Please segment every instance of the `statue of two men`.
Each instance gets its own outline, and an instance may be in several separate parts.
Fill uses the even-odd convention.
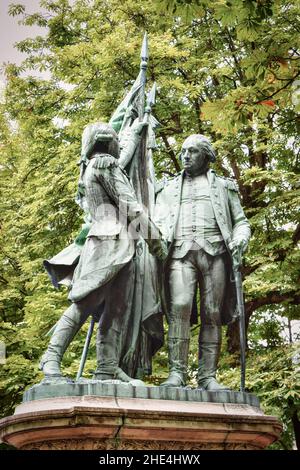
[[[138,202],[131,185],[118,163],[119,154],[117,136],[109,125],[99,124],[84,131],[91,133],[91,142],[82,174],[81,183],[85,189],[86,203],[92,219],[92,225],[73,276],[69,298],[72,304],[58,322],[48,348],[42,359],[42,367],[46,377],[61,376],[60,363],[64,352],[89,314],[98,316],[97,357],[98,362],[95,377],[101,380],[115,378],[127,382],[132,379],[120,368],[122,349],[122,327],[132,285],[133,260],[137,245],[130,235],[128,224],[138,216],[141,232],[150,234],[146,241],[152,254],[164,264],[163,287],[163,302],[169,324],[168,337],[169,365],[170,371],[169,376],[162,386],[185,386],[187,373],[191,315],[193,303],[198,284],[200,288],[201,324],[199,339],[199,355],[198,386],[206,390],[217,390],[225,388],[216,381],[216,373],[221,344],[221,327],[236,320],[236,293],[232,275],[232,260],[240,260],[250,238],[250,228],[240,203],[236,184],[232,179],[219,177],[208,167],[215,159],[213,148],[203,135],[192,135],[183,142],[181,157],[184,170],[160,188],[157,195],[154,223]],[[110,207],[108,211],[102,209]]]

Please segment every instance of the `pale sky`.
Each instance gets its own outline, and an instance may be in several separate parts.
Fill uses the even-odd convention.
[[[0,0],[0,61],[1,67],[4,62],[8,62],[20,64],[25,57],[26,56],[14,48],[14,44],[19,41],[30,37],[34,37],[37,35],[41,35],[46,30],[43,28],[39,28],[35,26],[26,27],[18,24],[20,17],[19,16],[11,17],[7,13],[9,5],[13,3],[19,3],[25,5],[27,13],[33,13],[42,10],[39,6],[39,0]],[[4,79],[2,72],[0,70],[0,80]]]

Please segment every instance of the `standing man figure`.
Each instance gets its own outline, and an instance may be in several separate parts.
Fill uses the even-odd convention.
[[[132,186],[118,162],[119,154],[118,136],[110,125],[103,123],[95,123],[87,126],[84,131],[82,140],[81,173],[79,185],[79,196],[91,219],[91,226],[72,279],[69,297],[72,303],[59,320],[52,335],[48,348],[41,360],[41,368],[47,378],[61,377],[60,364],[64,353],[74,337],[86,320],[89,315],[95,316],[99,321],[96,344],[97,348],[97,367],[95,378],[100,380],[113,379],[129,382],[131,378],[120,368],[120,362],[123,352],[123,348],[130,325],[132,294],[134,286],[134,259],[137,234],[133,229],[136,221],[149,247],[150,252],[162,260],[166,255],[166,249],[158,230],[138,201]],[[56,273],[53,262],[50,266],[52,278]]]
[[[219,177],[209,167],[210,162],[215,162],[215,154],[209,140],[199,133],[188,137],[183,144],[181,155],[184,169],[178,176],[166,183],[158,193],[156,207],[156,222],[170,246],[169,257],[165,269],[165,293],[166,307],[169,326],[168,335],[169,365],[170,373],[163,386],[184,386],[186,381],[189,346],[191,313],[198,282],[200,286],[200,306],[201,324],[199,336],[199,353],[198,386],[206,390],[220,390],[225,388],[216,381],[216,373],[221,345],[221,325],[229,324],[237,318],[235,286],[232,273],[232,257],[240,259],[247,246],[250,236],[250,227],[240,203],[237,184],[232,179]]]

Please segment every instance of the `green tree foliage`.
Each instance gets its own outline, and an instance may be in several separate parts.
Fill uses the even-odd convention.
[[[28,15],[21,3],[10,7],[10,15],[20,15],[24,24],[45,27],[45,35],[20,41],[17,47],[27,56],[21,67],[11,64],[6,67],[7,85],[0,107],[1,157],[0,177],[1,181],[0,284],[1,336],[7,347],[7,362],[1,366],[1,402],[4,415],[11,413],[26,387],[39,380],[38,360],[48,341],[46,335],[67,305],[66,292],[53,289],[42,267],[42,259],[49,258],[73,240],[81,226],[81,214],[74,201],[77,182],[81,132],[88,122],[108,119],[135,78],[139,67],[139,51],[144,30],[148,31],[151,54],[148,77],[158,85],[156,116],[161,124],[155,161],[157,175],[161,177],[175,174],[181,168],[178,156],[181,143],[188,134],[200,132],[211,137],[218,154],[216,169],[220,175],[235,177],[239,185],[242,201],[251,223],[253,234],[244,269],[249,349],[248,387],[260,396],[267,409],[283,416],[287,427],[281,445],[291,447],[291,419],[296,425],[299,395],[294,378],[296,370],[278,330],[278,318],[291,321],[299,319],[300,239],[299,127],[300,51],[298,41],[300,26],[300,5],[296,0],[237,1],[206,1],[88,0],[41,0],[42,13]],[[64,360],[65,372],[74,373],[78,365],[84,330],[71,345]],[[224,353],[224,363],[221,371],[228,385],[238,386],[237,356]],[[233,326],[227,332],[229,351],[238,353],[237,327]],[[158,356],[156,371],[160,376],[167,356],[163,350]],[[94,368],[93,345],[86,373]],[[47,80],[38,74],[46,70],[49,76]]]

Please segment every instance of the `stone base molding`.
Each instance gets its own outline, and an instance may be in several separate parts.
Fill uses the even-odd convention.
[[[201,450],[243,450],[262,449],[278,439],[283,428],[277,418],[265,415],[260,408],[246,404],[228,403],[217,403],[113,397],[85,396],[40,399],[26,402],[17,407],[14,415],[0,420],[0,436],[3,441],[19,449],[42,450]]]

